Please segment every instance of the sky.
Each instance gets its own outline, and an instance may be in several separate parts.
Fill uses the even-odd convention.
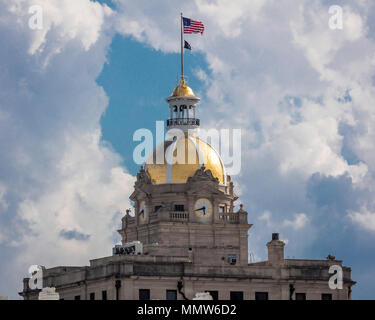
[[[330,253],[352,268],[352,278],[358,283],[353,289],[354,299],[375,299],[375,114],[374,77],[375,73],[374,4],[371,0],[342,1],[312,0],[251,0],[136,1],[124,0],[100,1],[78,0],[0,0],[0,193],[0,295],[17,299],[30,265],[87,265],[90,259],[110,255],[112,246],[121,239],[116,233],[125,211],[131,205],[128,200],[139,166],[133,162],[133,133],[140,128],[155,129],[155,121],[167,119],[169,112],[166,100],[175,86],[179,72],[179,13],[203,21],[206,29],[204,35],[190,35],[186,37],[194,50],[185,54],[185,66],[190,85],[201,99],[198,112],[203,128],[240,128],[242,132],[242,164],[240,174],[233,176],[235,190],[248,213],[249,223],[254,224],[249,233],[249,250],[256,261],[267,259],[266,243],[276,231],[286,243],[285,256],[292,258],[324,259]],[[36,3],[43,9],[43,28],[35,30],[29,27],[29,8]],[[329,28],[329,6],[339,4],[343,10],[343,29]]]

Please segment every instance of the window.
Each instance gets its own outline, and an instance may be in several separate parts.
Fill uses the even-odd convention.
[[[173,207],[175,207],[175,211],[184,211],[184,205],[177,204]]]
[[[224,205],[220,205],[219,208],[219,212],[221,213],[225,213],[225,206]]]
[[[105,290],[103,291],[102,292],[102,300],[107,300],[107,291]]]
[[[148,289],[139,289],[139,300],[150,300],[150,290]]]
[[[157,205],[156,207],[155,205],[154,212],[156,213],[158,210],[162,208],[162,206],[161,205]]]
[[[241,291],[231,291],[230,294],[230,300],[243,300],[243,292]]]
[[[228,254],[228,263],[232,265],[235,265],[236,263],[237,258],[236,254]]]
[[[212,295],[213,300],[218,300],[218,291],[206,291],[206,292],[210,293],[211,297]]]
[[[332,300],[332,294],[322,294],[321,296],[321,300]]]
[[[90,293],[90,300],[95,300],[95,293]]]
[[[268,300],[268,292],[255,292],[255,300]]]
[[[81,300],[81,299],[80,295],[78,295],[74,297],[74,300]]]
[[[306,293],[296,293],[295,295],[295,299],[299,301],[304,300],[306,300]]]
[[[175,290],[166,290],[166,300],[177,300],[177,291]]]

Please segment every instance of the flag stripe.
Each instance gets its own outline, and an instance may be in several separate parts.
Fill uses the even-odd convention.
[[[203,34],[204,30],[204,26],[202,22],[193,20],[188,18],[183,17],[183,21],[184,33],[186,34],[199,33]]]
[[[200,26],[199,26],[185,26],[185,29],[204,29],[203,25],[202,27]]]

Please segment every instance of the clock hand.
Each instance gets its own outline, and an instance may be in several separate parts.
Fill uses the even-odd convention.
[[[206,213],[206,208],[207,207],[203,206],[201,208],[194,210],[197,211],[203,211],[203,215],[207,214]]]

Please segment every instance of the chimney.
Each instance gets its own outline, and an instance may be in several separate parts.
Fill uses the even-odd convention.
[[[279,233],[273,233],[272,235],[272,239],[271,241],[267,243],[268,253],[268,263],[272,265],[279,265],[283,263],[284,261],[284,248],[285,244],[283,241],[279,240]]]

